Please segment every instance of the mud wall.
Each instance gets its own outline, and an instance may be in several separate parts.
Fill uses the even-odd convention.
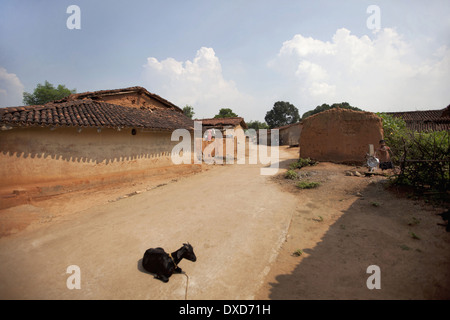
[[[279,133],[280,145],[283,145],[296,146],[299,144],[299,140],[302,129],[302,124],[298,123],[291,125],[281,129],[279,129]]]
[[[122,94],[120,95],[102,96],[102,100],[108,103],[131,107],[135,108],[146,107],[154,109],[156,108],[167,109],[167,106],[166,106],[160,102],[145,95],[136,93],[132,93]]]
[[[4,189],[10,187],[32,184],[53,182],[58,183],[71,180],[83,180],[87,183],[97,180],[102,181],[110,179],[119,182],[124,179],[130,179],[133,173],[144,175],[153,170],[178,167],[172,163],[171,154],[173,147],[179,142],[171,140],[171,132],[143,132],[138,128],[133,136],[131,129],[124,129],[120,131],[113,129],[102,129],[100,133],[94,128],[85,128],[79,133],[76,128],[58,128],[52,131],[48,128],[16,128],[11,130],[0,132],[0,180],[2,184],[0,188]]]
[[[369,149],[369,144],[373,144],[376,147],[383,136],[382,121],[378,116],[372,113],[336,108],[309,117],[303,121],[303,126],[300,138],[300,157],[305,158],[309,157],[316,160],[323,161],[328,161],[338,163],[361,163],[365,162],[365,156]]]

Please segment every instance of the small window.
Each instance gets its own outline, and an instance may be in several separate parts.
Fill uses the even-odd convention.
[[[132,135],[136,135],[137,131],[137,130],[133,128],[131,131],[131,133]]]

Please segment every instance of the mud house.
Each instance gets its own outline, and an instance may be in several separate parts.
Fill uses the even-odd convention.
[[[274,128],[279,130],[279,145],[298,146],[299,144],[300,135],[302,130],[303,124],[300,122],[296,123],[287,125],[277,128]]]
[[[131,181],[136,177],[159,174],[167,170],[187,170],[186,166],[174,166],[171,160],[171,153],[176,141],[171,141],[172,130],[181,128],[193,131],[193,121],[185,116],[179,107],[141,87],[133,87],[124,89],[97,91],[74,94],[64,99],[43,105],[0,108],[0,171],[1,189],[40,185],[71,185],[71,187],[97,183]]]
[[[248,129],[247,125],[242,117],[230,117],[228,118],[220,118],[198,119],[195,121],[202,121],[202,127],[203,138],[202,145],[202,151],[206,150],[205,155],[208,156],[225,158],[228,156],[234,159],[237,157],[238,149],[244,143],[248,153],[248,140],[245,135],[244,131]],[[220,133],[223,139],[216,139],[214,135]],[[212,153],[207,152],[211,148]],[[210,146],[213,143],[215,147]],[[200,144],[200,141],[195,142]]]
[[[316,160],[323,161],[328,161],[338,163],[351,163],[362,164],[365,160],[365,156],[369,151],[369,144],[377,146],[379,141],[383,138],[382,119],[375,114],[367,112],[356,111],[338,108],[334,108],[314,115],[303,120],[303,126],[300,138],[300,157],[305,158],[309,157]]]

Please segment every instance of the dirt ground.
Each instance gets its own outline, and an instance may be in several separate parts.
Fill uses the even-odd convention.
[[[441,224],[445,222],[437,214],[445,210],[386,191],[387,178],[382,176],[362,177],[345,175],[348,170],[363,172],[367,169],[327,163],[300,169],[303,179],[322,183],[318,188],[301,190],[295,187],[295,182],[284,178],[286,167],[298,157],[298,148],[284,148],[280,150],[281,171],[275,176],[260,176],[258,165],[206,166],[204,172],[182,176],[165,176],[157,179],[137,181],[132,184],[67,193],[33,201],[0,211],[0,299],[185,299],[357,299],[450,299],[450,235]],[[197,256],[197,262],[182,261],[180,265],[188,276],[174,275],[166,285],[142,270],[140,259],[146,248],[160,246],[172,252],[188,240],[193,245]],[[78,265],[81,270],[81,290],[68,290],[66,284],[68,265]],[[366,285],[369,265],[379,265],[381,289],[369,290]]]
[[[320,163],[315,166],[305,167],[300,170],[305,180],[321,182],[318,188],[300,190],[294,186],[295,182],[287,179],[280,175],[271,179],[286,192],[292,192],[299,200],[299,206],[292,217],[286,240],[263,285],[256,295],[256,299],[450,299],[450,233],[445,231],[445,222],[436,214],[444,212],[447,208],[428,206],[424,201],[408,199],[402,191],[388,188],[388,177],[376,175],[371,177],[347,176],[346,172],[350,171],[367,172],[367,168],[358,168],[328,163]],[[379,266],[381,289],[368,289],[366,282],[373,272],[367,273],[367,268],[372,265]]]
[[[178,178],[168,177],[166,181],[145,181],[121,188],[91,190],[59,195],[45,200],[29,203],[8,209],[0,213],[5,229],[15,231],[0,239],[0,298],[5,299],[226,299],[253,299],[256,291],[261,285],[285,238],[291,217],[297,205],[297,200],[293,194],[280,192],[279,187],[260,174],[261,165],[211,165],[203,172]],[[170,253],[178,249],[185,242],[189,242],[194,248],[198,260],[194,263],[183,260],[179,266],[185,271],[187,276],[178,274],[171,276],[169,283],[160,282],[142,269],[141,260],[144,253],[148,248],[162,247]],[[81,289],[69,290],[65,283],[69,276],[65,270],[74,264],[81,269]],[[281,161],[285,161],[291,155],[280,151]],[[14,228],[14,217],[18,217],[21,226]],[[35,214],[35,219],[24,219]]]

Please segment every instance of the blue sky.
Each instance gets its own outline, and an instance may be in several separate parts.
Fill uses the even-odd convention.
[[[47,80],[54,84],[63,84],[79,92],[119,88],[140,85],[182,107],[187,104],[192,105],[198,118],[212,117],[224,106],[248,120],[262,120],[276,101],[288,101],[296,106],[301,114],[323,103],[347,102],[368,111],[384,111],[442,109],[450,103],[450,0],[416,1],[412,0],[382,1],[295,1],[243,0],[216,1],[212,0],[182,1],[77,1],[1,0],[0,5],[0,106],[22,105],[22,91],[32,92],[36,85]],[[70,30],[65,26],[70,14],[65,12],[72,3],[80,7],[81,30]],[[366,22],[371,16],[366,9],[371,5],[378,5],[380,26],[377,30],[369,29]]]

